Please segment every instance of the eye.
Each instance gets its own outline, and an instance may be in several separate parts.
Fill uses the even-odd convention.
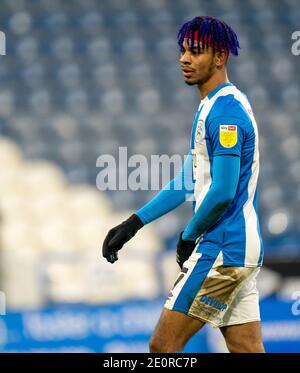
[[[194,55],[198,55],[202,53],[200,49],[199,51],[198,48],[193,48],[191,51],[192,54]]]

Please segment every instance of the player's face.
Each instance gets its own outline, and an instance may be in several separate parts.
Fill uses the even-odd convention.
[[[216,70],[212,48],[209,48],[203,51],[198,51],[196,40],[194,46],[194,47],[190,49],[187,42],[187,39],[184,39],[183,48],[179,60],[181,68],[183,73],[184,79],[186,84],[191,85],[202,85],[209,80]]]

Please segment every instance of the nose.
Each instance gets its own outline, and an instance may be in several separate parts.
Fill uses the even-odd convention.
[[[190,54],[186,51],[182,53],[180,57],[179,62],[182,64],[190,64],[191,62],[190,58]]]

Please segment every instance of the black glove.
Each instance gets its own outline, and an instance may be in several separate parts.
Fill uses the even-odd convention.
[[[113,263],[118,260],[117,252],[122,248],[124,244],[132,238],[137,232],[144,225],[141,220],[137,215],[133,214],[128,219],[117,226],[111,229],[108,233],[104,241],[102,249],[102,255],[106,258],[108,262]]]
[[[193,241],[183,240],[182,237],[183,232],[181,232],[179,239],[177,243],[176,260],[176,261],[180,267],[182,269],[184,262],[188,259],[195,248],[196,244],[197,243]]]

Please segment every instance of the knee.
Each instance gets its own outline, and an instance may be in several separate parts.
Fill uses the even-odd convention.
[[[249,343],[245,342],[236,342],[230,341],[232,342],[227,342],[227,347],[230,353],[264,353],[265,351],[262,343],[260,342]]]
[[[158,339],[154,337],[152,337],[149,344],[149,349],[150,353],[168,353],[177,352],[181,350],[184,346],[182,343],[178,342],[172,343],[163,341]]]

